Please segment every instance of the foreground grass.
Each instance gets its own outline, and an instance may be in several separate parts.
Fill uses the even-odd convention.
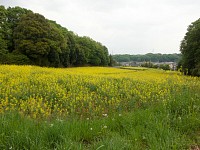
[[[118,114],[111,116],[105,116],[101,119],[92,120],[88,118],[83,120],[71,119],[59,119],[48,121],[35,120],[13,113],[4,114],[0,116],[0,149],[68,149],[113,149],[167,149],[165,150],[174,149],[189,149],[193,146],[197,146],[200,142],[200,134],[199,136],[200,128],[200,111],[198,106],[200,105],[199,101],[193,101],[189,100],[186,94],[184,99],[179,99],[163,104],[162,103],[149,107],[137,109],[130,113],[122,114]]]
[[[102,150],[117,149],[151,149],[155,150],[160,149],[193,149],[200,146],[200,82],[199,78],[195,78],[182,76],[174,72],[168,72],[152,70],[139,70],[135,71],[131,70],[108,68],[82,68],[60,69],[44,68],[29,66],[0,66],[0,149],[65,149],[77,150],[82,149]]]

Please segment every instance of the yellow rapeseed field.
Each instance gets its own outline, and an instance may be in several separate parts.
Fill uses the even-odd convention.
[[[181,95],[183,91],[189,92],[194,91],[190,98],[195,98],[199,97],[200,85],[200,78],[183,76],[178,72],[174,72],[158,70],[133,70],[104,67],[93,67],[71,68],[63,68],[59,69],[51,68],[45,68],[33,66],[0,65],[0,113],[15,111],[32,118],[38,118],[38,119],[55,117],[68,117],[73,116],[86,118],[90,118],[103,115],[104,114],[123,113],[128,112],[140,107],[145,107],[145,104],[155,104],[161,101],[167,101],[171,99],[175,99]]]

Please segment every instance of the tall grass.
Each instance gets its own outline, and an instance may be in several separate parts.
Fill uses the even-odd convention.
[[[116,114],[112,116],[106,116],[101,119],[92,120],[88,118],[83,120],[72,119],[59,119],[48,121],[34,120],[20,115],[16,113],[1,114],[0,119],[1,124],[0,131],[0,149],[73,149],[140,149],[160,149],[164,150],[175,149],[189,149],[191,146],[200,144],[199,130],[200,132],[200,108],[199,110],[200,102],[189,99],[190,95],[190,92],[184,92],[182,96],[175,99],[172,99],[165,103],[161,103],[150,105],[152,107],[138,108],[131,112],[124,114]]]

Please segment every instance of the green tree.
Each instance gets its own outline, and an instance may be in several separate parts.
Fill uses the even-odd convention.
[[[113,59],[112,55],[110,53],[109,57],[109,61],[108,66],[114,66],[115,65],[115,61]]]
[[[158,67],[164,70],[170,70],[170,66],[167,64],[162,64]]]
[[[182,68],[184,72],[190,75],[200,76],[200,19],[197,20],[189,25],[186,35],[185,34],[184,38],[181,43],[180,50],[182,54]]]
[[[75,65],[80,65],[80,63],[84,65],[85,64],[97,66],[107,66],[109,62],[108,49],[100,43],[95,41],[92,39],[86,36],[82,37],[75,36],[76,46],[76,51],[75,56],[76,54],[76,61]]]
[[[132,61],[143,62],[147,61],[154,62],[179,62],[180,58],[181,58],[181,54],[158,54],[160,53],[156,54],[148,53],[149,54],[141,55],[133,55],[125,54],[117,55],[113,55],[113,59],[117,61],[118,62],[128,62]]]
[[[75,65],[78,66],[83,66],[87,64],[87,59],[86,54],[84,50],[85,49],[79,46],[81,45],[76,45],[76,60]]]
[[[55,23],[50,22],[43,16],[39,14],[32,13],[28,13],[27,15],[21,17],[20,21],[15,29],[14,36],[15,46],[15,50],[18,51],[27,56],[37,65],[44,66],[48,66],[57,67],[62,66],[62,64],[64,60],[59,59],[61,55],[65,56],[65,54],[67,50],[67,42],[66,42],[61,30],[57,27]]]
[[[50,50],[50,44],[52,44],[53,43],[49,43],[49,38],[50,27],[47,20],[41,15],[39,14],[30,13],[26,15],[22,17],[21,17],[20,21],[15,29],[14,35],[15,49],[17,51],[21,52],[21,53],[26,55],[33,61],[38,65],[42,65],[45,63],[46,66],[47,64],[47,55],[49,54]]]
[[[0,6],[0,55],[6,54],[7,52],[7,42],[5,38],[6,32],[5,34],[6,23],[7,15],[7,11],[4,6]]]
[[[5,40],[0,36],[0,54],[6,54],[7,52],[6,48],[7,50],[7,48]]]
[[[72,44],[73,40],[73,38],[70,31],[69,31],[65,28],[55,22],[56,21],[49,20],[49,22],[51,26],[51,30],[52,34],[51,39],[56,42],[56,47],[58,48],[60,48],[56,51],[52,49],[50,53],[53,54],[53,53],[56,54],[51,56],[56,57],[51,61],[54,62],[58,57],[60,60],[60,65],[66,67],[70,65],[70,51],[74,50],[75,48],[75,43]]]
[[[6,9],[4,6],[0,6],[0,51],[1,63],[12,64],[14,63],[19,64],[31,64],[43,66],[59,67],[76,66],[90,65],[103,66],[107,66],[109,62],[108,50],[105,46],[100,43],[95,41],[88,37],[81,37],[77,35],[58,24],[54,21],[48,20],[43,16],[26,9],[19,7],[10,7]]]
[[[75,63],[77,58],[76,53],[75,34],[73,32],[69,32],[68,34],[68,38],[67,43],[69,49],[70,49],[69,58],[70,60],[69,59],[70,65],[74,65]]]
[[[13,51],[15,47],[14,46],[14,40],[13,36],[15,27],[16,27],[20,20],[22,16],[27,14],[31,12],[32,12],[32,11],[16,6],[18,7],[8,7],[7,10],[7,17],[6,26],[5,30],[7,43],[9,52],[12,52]]]
[[[102,45],[103,44],[99,43],[101,50],[101,54],[102,54],[100,58],[101,58],[101,65],[104,66],[108,66],[109,62],[109,55],[107,47]]]

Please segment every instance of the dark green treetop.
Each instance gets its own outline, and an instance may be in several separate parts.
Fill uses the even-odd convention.
[[[191,75],[200,76],[200,19],[197,20],[189,25],[186,35],[185,35],[183,40],[181,42],[180,50],[182,54],[182,59],[181,64],[183,68],[183,71],[187,74]]]

